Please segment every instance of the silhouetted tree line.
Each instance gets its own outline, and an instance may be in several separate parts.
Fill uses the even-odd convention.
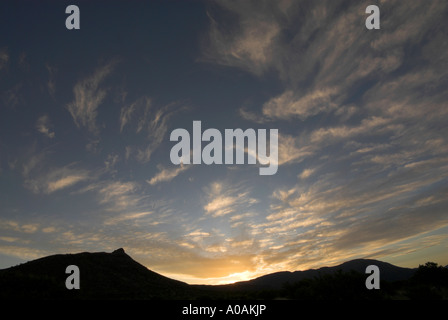
[[[405,288],[408,298],[414,299],[441,300],[439,299],[448,300],[448,268],[440,266],[436,263],[432,262],[427,262],[426,264],[418,266],[419,267],[411,279],[406,283]]]

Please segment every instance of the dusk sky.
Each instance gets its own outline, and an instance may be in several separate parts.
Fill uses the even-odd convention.
[[[428,261],[448,265],[448,4],[447,0],[322,1],[264,0],[242,1],[0,1],[0,269],[41,257],[61,253],[112,251],[121,247],[135,260],[163,275],[190,283],[218,284],[250,279],[277,271],[291,271],[335,265],[356,258],[377,259],[405,267],[415,267]],[[202,128],[231,129],[278,129],[278,171],[273,175],[260,175],[258,164],[172,164],[170,133],[180,127],[192,133],[193,120],[201,121]],[[372,3],[380,8],[380,29],[367,30],[365,8]],[[68,5],[80,7],[80,29],[66,29]]]

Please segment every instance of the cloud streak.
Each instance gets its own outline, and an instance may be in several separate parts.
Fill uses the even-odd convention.
[[[182,164],[182,165],[173,169],[169,169],[160,167],[160,171],[153,177],[149,180],[146,181],[151,185],[155,185],[159,183],[171,181],[172,180],[180,174],[185,171],[189,169],[191,166]]]
[[[44,115],[44,116],[39,117],[37,121],[36,128],[38,131],[46,136],[51,139],[55,137],[55,135],[54,131],[51,130],[50,121],[48,115]]]
[[[26,176],[25,186],[33,192],[38,194],[39,193],[50,194],[60,190],[68,188],[77,184],[83,181],[87,181],[91,178],[88,171],[83,169],[74,169],[72,164],[64,167],[58,168],[49,169],[46,173],[40,174],[34,173],[30,176]]]
[[[75,97],[74,101],[67,105],[67,108],[71,115],[75,123],[79,127],[86,127],[89,132],[96,134],[100,131],[96,123],[96,119],[98,114],[98,108],[105,98],[107,94],[107,90],[100,87],[103,82],[112,72],[116,63],[112,62],[100,67],[90,76],[80,81],[74,86],[73,91]]]
[[[119,119],[121,133],[126,132],[126,127],[132,124],[136,134],[141,134],[146,135],[148,142],[147,146],[143,148],[132,146],[128,146],[127,157],[131,154],[134,154],[135,158],[141,163],[145,163],[149,162],[155,150],[160,146],[164,139],[168,130],[168,123],[171,118],[172,117],[184,108],[178,108],[178,103],[171,103],[159,108],[157,108],[149,97],[143,96],[132,103],[122,107]]]
[[[240,187],[234,186],[230,187],[222,182],[215,182],[206,187],[207,201],[203,208],[206,214],[215,217],[219,217],[243,210],[248,210],[253,205],[259,201],[251,197],[248,191],[242,191]]]
[[[258,75],[262,74],[272,62],[273,57],[272,47],[281,29],[279,22],[274,17],[276,12],[268,11],[273,10],[278,11],[278,7],[267,1],[259,1],[256,5],[250,2],[238,3],[234,2],[218,1],[221,8],[237,16],[237,27],[224,22],[214,17],[214,13],[209,10],[208,15],[210,26],[208,36],[205,42],[205,47],[203,59],[210,62],[241,68]]]

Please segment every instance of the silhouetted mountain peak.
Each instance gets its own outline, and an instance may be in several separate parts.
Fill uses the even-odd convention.
[[[168,278],[150,270],[127,255],[122,247],[110,253],[104,252],[86,252],[70,254],[57,254],[37,259],[8,269],[0,270],[0,288],[5,291],[0,292],[0,297],[23,297],[44,299],[49,298],[87,298],[112,299],[116,298],[135,299],[185,298],[189,296],[191,291],[186,283]],[[68,276],[65,269],[70,265],[76,265],[80,271],[80,290],[66,290],[65,281]]]
[[[111,253],[114,254],[126,254],[124,249],[122,248],[120,248],[115,250]]]

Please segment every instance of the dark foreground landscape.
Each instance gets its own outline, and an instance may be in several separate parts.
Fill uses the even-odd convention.
[[[0,299],[135,299],[184,300],[247,300],[262,299],[266,300],[281,299],[328,300],[365,300],[432,299],[448,299],[448,268],[440,266],[432,262],[427,262],[414,269],[398,267],[381,261],[364,259],[352,260],[337,266],[303,271],[274,273],[251,280],[228,285],[211,286],[207,285],[191,285],[165,277],[152,271],[135,261],[120,248],[111,253],[99,252],[95,253],[61,254],[45,257],[6,269],[0,270]],[[369,275],[365,273],[366,266],[374,264],[380,268],[380,289],[368,290],[364,284]],[[80,289],[67,290],[65,282],[70,275],[65,273],[68,265],[77,265],[80,271]]]

